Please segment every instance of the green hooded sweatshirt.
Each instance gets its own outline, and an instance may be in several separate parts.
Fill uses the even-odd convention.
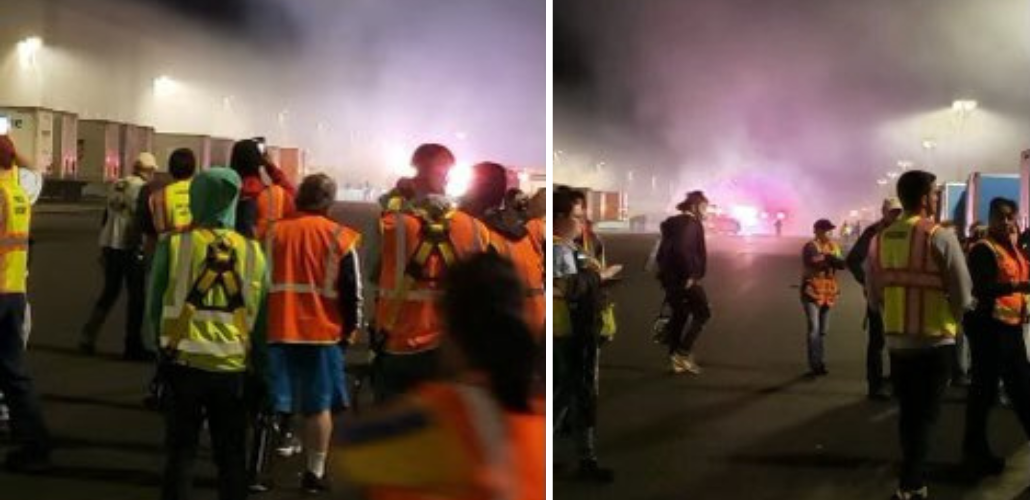
[[[236,207],[242,182],[238,174],[229,168],[213,167],[195,176],[190,186],[190,208],[194,228],[220,228],[232,231],[235,226]],[[170,239],[166,237],[160,240],[155,252],[150,273],[150,287],[148,297],[148,318],[152,325],[156,338],[147,339],[156,344],[160,337],[164,299],[172,272],[170,260]],[[269,286],[269,275],[262,276],[263,283],[254,330],[250,335],[251,349],[250,367],[253,372],[263,374],[267,365],[266,351],[267,305],[267,294]]]

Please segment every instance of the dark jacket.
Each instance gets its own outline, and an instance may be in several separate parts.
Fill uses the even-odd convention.
[[[667,218],[661,225],[661,232],[662,238],[656,258],[660,271],[660,279],[664,287],[682,287],[688,279],[700,280],[705,276],[707,256],[703,223],[696,217],[687,213]]]
[[[865,278],[864,263],[868,255],[872,240],[880,231],[883,227],[883,220],[871,225],[864,230],[846,257],[846,263],[847,267],[857,281],[861,284],[865,285]]]

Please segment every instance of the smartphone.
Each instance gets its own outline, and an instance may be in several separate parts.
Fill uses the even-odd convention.
[[[9,117],[5,116],[0,116],[0,135],[8,135],[10,128],[10,121]]]

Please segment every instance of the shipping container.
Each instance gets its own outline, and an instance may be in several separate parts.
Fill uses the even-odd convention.
[[[41,170],[48,176],[59,175],[60,169],[56,167],[54,151],[55,140],[54,119],[55,111],[43,108],[5,106],[0,108],[0,116],[7,116],[9,123],[9,134],[19,152],[26,156]]]
[[[147,152],[153,153],[154,139],[154,128],[128,124],[123,124],[120,129],[121,137],[121,164],[122,170],[120,175],[123,177],[129,175],[134,164],[140,153]],[[159,167],[161,166],[159,158]]]
[[[1020,156],[1020,196],[1019,200],[1020,208],[1020,227],[1024,229],[1030,227],[1030,150],[1024,150]]]
[[[966,217],[964,221],[966,228],[973,223],[978,222],[986,224],[988,220],[990,201],[996,197],[1003,197],[1013,200],[1017,200],[1021,197],[1020,182],[1020,174],[990,174],[977,172],[971,175],[967,184],[967,198]]]
[[[167,170],[168,161],[171,155],[176,149],[185,148],[192,150],[196,158],[198,169],[208,169],[211,165],[211,138],[205,135],[187,134],[163,133],[159,132],[154,135],[154,153],[162,170]]]
[[[966,222],[966,202],[965,198],[966,190],[966,183],[952,182],[948,182],[942,186],[938,210],[940,222],[953,222],[960,230],[960,234],[964,234],[969,225]]]
[[[60,112],[55,112],[54,119],[54,143],[53,147],[54,163],[48,174],[52,177],[71,180],[77,178],[80,163],[78,143],[78,116],[72,113]]]
[[[120,178],[122,148],[121,141],[122,135],[121,130],[122,124],[104,120],[80,120],[78,126],[77,152],[79,159],[79,179],[90,182],[110,182]]]
[[[211,166],[229,167],[230,163],[232,149],[235,142],[233,139],[221,138],[210,138],[210,156],[209,161]]]

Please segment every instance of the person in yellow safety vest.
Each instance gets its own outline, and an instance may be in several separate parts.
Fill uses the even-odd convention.
[[[839,294],[839,287],[836,277],[836,271],[844,269],[845,265],[840,246],[830,238],[830,234],[835,228],[834,224],[826,219],[820,219],[814,225],[815,238],[804,246],[802,253],[803,269],[801,291],[801,300],[807,320],[807,353],[809,368],[809,376],[824,376],[828,374],[824,361],[824,338],[828,331],[830,310],[834,305]]]
[[[5,465],[10,471],[31,473],[47,471],[51,466],[50,459],[51,441],[49,432],[43,418],[39,401],[31,376],[27,373],[24,355],[25,346],[22,333],[26,307],[28,264],[28,245],[31,217],[31,205],[18,180],[18,168],[32,168],[30,162],[18,153],[11,139],[6,135],[0,135],[0,242],[0,388],[10,412],[10,424],[18,447],[6,455]]]
[[[446,327],[441,342],[448,379],[420,385],[374,413],[345,424],[336,441],[339,447],[331,459],[334,469],[362,490],[370,500],[489,500],[494,499],[543,500],[546,494],[546,424],[542,398],[534,399],[531,384],[536,346],[521,313],[525,296],[518,273],[510,261],[488,252],[453,265],[445,279],[441,309]]]
[[[240,179],[232,170],[214,167],[196,176],[190,187],[190,207],[195,227],[161,239],[154,257],[151,278],[151,305],[149,317],[159,335],[161,350],[161,383],[165,386],[166,460],[161,499],[189,499],[193,481],[192,472],[202,423],[206,420],[210,430],[214,461],[218,467],[218,487],[220,500],[244,499],[247,493],[245,436],[248,420],[248,406],[244,396],[248,383],[255,383],[257,394],[267,394],[267,385],[264,381],[266,358],[265,308],[268,279],[265,258],[258,242],[244,238],[233,230]]]
[[[82,329],[82,337],[79,343],[79,350],[88,355],[95,354],[97,339],[106,319],[122,290],[123,282],[127,289],[126,324],[123,352],[124,360],[148,361],[153,359],[153,354],[145,349],[142,336],[145,302],[145,267],[142,236],[138,227],[135,212],[139,205],[138,197],[143,186],[149,181],[157,167],[156,160],[152,153],[140,153],[133,166],[133,173],[110,186],[100,238],[101,252],[101,263],[104,274],[103,289]]]
[[[148,255],[152,253],[159,237],[174,232],[181,232],[189,228],[192,222],[190,207],[190,186],[197,169],[195,153],[187,147],[174,150],[169,159],[168,168],[173,180],[171,183],[151,193],[140,219],[141,230],[147,238],[146,246]]]
[[[380,220],[380,249],[377,281],[378,293],[375,311],[375,326],[377,330],[376,355],[373,382],[377,400],[385,401],[434,376],[437,370],[437,350],[442,329],[436,304],[442,292],[440,284],[448,268],[456,262],[487,250],[490,242],[488,229],[473,217],[455,208],[452,200],[444,194],[449,172],[456,162],[453,155],[445,146],[425,143],[417,148],[411,161],[418,174],[410,181],[411,192],[406,195],[395,190],[382,198],[383,211]]]
[[[553,255],[554,277],[552,289],[553,307],[554,429],[568,431],[576,441],[576,451],[579,464],[574,474],[575,479],[599,482],[612,482],[615,472],[598,464],[595,441],[596,420],[599,379],[598,374],[600,345],[601,309],[601,286],[603,281],[613,278],[620,268],[616,266],[602,269],[597,261],[589,257],[574,242],[586,226],[584,207],[570,188],[558,185],[554,191]]]
[[[968,261],[977,307],[967,314],[962,325],[970,346],[972,381],[968,391],[963,451],[965,464],[974,474],[996,474],[1005,469],[1005,460],[992,454],[987,435],[987,422],[989,414],[999,395],[999,381],[1003,382],[1011,404],[1026,434],[1030,437],[1030,369],[1023,331],[1027,322],[1027,303],[1030,290],[1030,266],[1018,243],[1018,206],[1015,201],[997,197],[990,202],[988,236],[973,245],[969,252]]]
[[[941,228],[932,220],[938,201],[934,175],[925,171],[911,170],[901,175],[897,182],[897,194],[905,212],[872,240],[866,263],[866,288],[869,304],[882,313],[885,334],[890,355],[892,380],[899,403],[899,431],[902,453],[899,487],[892,498],[899,500],[925,499],[928,494],[924,474],[926,460],[930,450],[931,434],[940,413],[941,403],[953,362],[957,321],[971,305],[971,281],[960,243],[954,232]]]

